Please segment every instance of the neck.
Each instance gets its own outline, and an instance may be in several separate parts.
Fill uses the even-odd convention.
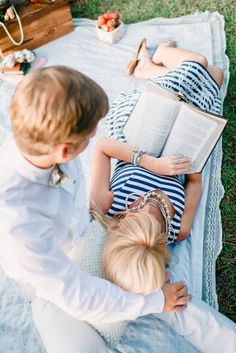
[[[155,217],[161,224],[163,229],[164,225],[164,218],[160,211],[159,207],[153,205],[148,203],[147,201],[147,204],[143,207],[143,211],[144,210],[149,213],[155,216]]]
[[[24,158],[33,165],[37,167],[42,169],[46,169],[52,167],[55,163],[54,156],[50,155],[34,156],[28,154],[24,152],[21,152]]]

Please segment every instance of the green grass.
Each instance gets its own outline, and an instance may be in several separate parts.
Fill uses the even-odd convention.
[[[222,178],[225,191],[225,196],[221,204],[222,217],[223,223],[223,249],[217,261],[217,290],[220,308],[220,311],[236,322],[236,215],[236,191],[235,187],[236,165],[236,80],[236,9],[235,2],[231,0],[187,0],[183,1],[171,0],[119,0],[115,1],[107,0],[100,1],[92,0],[72,0],[72,12],[74,17],[84,17],[95,19],[101,14],[107,11],[117,11],[121,14],[122,20],[126,23],[131,23],[149,19],[155,17],[176,17],[194,13],[197,11],[217,11],[224,15],[227,46],[227,54],[230,60],[230,81],[228,89],[228,93],[224,105],[224,115],[229,121],[223,137],[223,148],[224,154],[222,170]]]

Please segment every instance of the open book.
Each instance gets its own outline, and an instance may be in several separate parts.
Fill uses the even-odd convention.
[[[201,172],[225,127],[227,120],[219,116],[197,108],[186,102],[183,96],[171,92],[152,81],[148,81],[145,86],[132,112],[130,117],[125,126],[123,131],[127,141],[131,146],[145,151],[152,156],[158,157],[161,156],[182,156],[189,157],[192,161],[193,166],[189,173]]]

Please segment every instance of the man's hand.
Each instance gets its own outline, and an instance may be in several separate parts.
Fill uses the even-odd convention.
[[[187,295],[188,290],[187,286],[182,282],[177,282],[173,284],[166,283],[163,285],[162,290],[164,295],[165,301],[163,312],[179,312],[183,311],[186,307],[188,302],[192,299],[192,295],[188,294]]]

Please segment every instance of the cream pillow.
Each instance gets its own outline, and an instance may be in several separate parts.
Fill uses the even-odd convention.
[[[69,254],[70,259],[74,261],[79,263],[80,269],[94,276],[104,277],[103,272],[101,260],[101,256],[106,234],[103,227],[96,221],[94,219],[89,225],[86,232],[83,237],[72,249]],[[89,322],[101,335],[111,347],[114,347],[119,341],[123,333],[128,321],[120,321],[122,322],[111,323]]]

